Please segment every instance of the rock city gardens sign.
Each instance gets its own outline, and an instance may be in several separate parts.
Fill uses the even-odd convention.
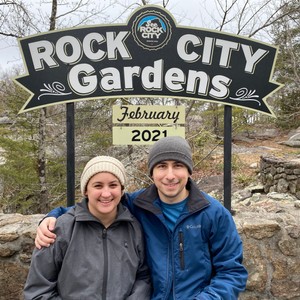
[[[30,97],[21,110],[23,112],[51,105],[79,101],[105,98],[132,97],[167,97],[207,101],[242,107],[267,114],[273,115],[265,99],[282,86],[272,80],[277,51],[277,47],[244,37],[210,30],[178,26],[168,11],[158,6],[151,5],[135,10],[129,18],[127,24],[123,24],[80,27],[64,30],[48,32],[20,39],[19,43],[26,67],[26,73],[14,80],[30,93]]]

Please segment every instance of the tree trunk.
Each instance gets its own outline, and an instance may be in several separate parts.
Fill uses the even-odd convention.
[[[40,201],[38,207],[38,213],[45,213],[49,211],[48,191],[47,187],[46,172],[46,121],[46,108],[42,108],[40,111],[39,120],[39,133],[38,156],[38,172],[40,188]]]

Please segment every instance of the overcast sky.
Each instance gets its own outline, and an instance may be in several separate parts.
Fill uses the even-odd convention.
[[[198,0],[170,0],[167,8],[171,13],[179,25],[183,25],[197,27],[201,27],[210,26],[210,29],[214,29],[211,24],[209,25],[205,24],[211,22],[208,17],[206,21],[203,17],[208,16],[207,12],[203,14],[204,7],[208,7],[208,11],[213,11],[212,7],[214,2],[211,0],[200,1]],[[0,71],[10,70],[13,65],[23,64],[22,60],[19,48],[18,49],[17,41],[14,37],[9,39],[0,37]],[[129,16],[129,12],[124,14],[122,22],[125,22]],[[150,4],[157,4],[162,3],[162,1],[150,1]],[[116,7],[111,9],[111,16],[115,15]],[[138,1],[125,1],[122,3],[134,3]],[[24,0],[24,2],[35,2],[30,0]],[[50,7],[47,8],[50,10]]]
[[[214,0],[169,0],[168,3],[167,9],[173,16],[179,25],[183,25],[200,28],[215,29],[222,18],[221,17],[216,8]],[[14,37],[9,39],[0,36],[0,72],[3,71],[10,70],[15,65],[22,65],[23,63],[17,41]],[[108,8],[107,14],[110,19],[107,23],[110,23],[125,9],[118,6]],[[141,3],[141,0],[122,0],[121,2],[126,7],[133,3]],[[25,3],[34,3],[31,8],[34,9],[42,0],[24,0]],[[125,23],[130,15],[128,10],[117,23]],[[249,15],[252,16],[255,9],[254,4],[259,2],[256,0],[249,1],[253,10],[254,11],[249,10]],[[50,14],[51,6],[51,1],[48,1],[49,5],[45,5],[41,6],[46,10],[48,16]],[[239,10],[245,0],[238,0],[235,7]],[[234,20],[227,25],[228,26],[225,31],[234,33],[234,29],[230,27]],[[161,4],[163,0],[150,0],[148,4]],[[104,5],[113,0],[102,0],[98,2]],[[59,6],[58,13],[61,13],[61,6]],[[103,22],[97,22],[97,24],[103,24]],[[274,4],[277,0],[273,0]]]

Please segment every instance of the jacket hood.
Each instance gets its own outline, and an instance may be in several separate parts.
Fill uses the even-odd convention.
[[[74,208],[70,209],[67,213],[70,214],[75,217],[75,221],[93,221],[102,223],[101,222],[101,221],[90,213],[88,209],[88,198],[84,197],[81,202],[77,204]],[[127,221],[131,222],[133,221],[133,217],[129,210],[120,203],[119,203],[117,207],[117,216],[113,223],[117,221]]]

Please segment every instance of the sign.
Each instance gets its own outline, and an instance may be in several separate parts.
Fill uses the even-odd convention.
[[[149,145],[159,140],[160,138],[168,136],[178,136],[185,137],[185,126],[180,127],[179,124],[185,124],[185,108],[182,106],[164,106],[154,105],[150,106],[146,105],[123,105],[119,106],[115,105],[113,108],[113,121],[114,125],[120,125],[113,127],[113,145]],[[128,126],[128,124],[142,124],[142,127],[136,127]],[[156,124],[157,126],[148,126],[144,124]],[[162,124],[166,124],[170,126],[162,126]]]
[[[167,136],[178,136],[185,137],[185,127],[176,126],[160,127],[151,127],[147,126],[139,127],[125,127],[113,127],[113,145],[150,145],[154,143],[160,139]]]
[[[202,100],[242,107],[267,114],[273,115],[266,102],[266,98],[282,86],[272,80],[274,65],[278,49],[271,45],[237,35],[227,34],[223,32],[179,26],[168,11],[159,6],[147,5],[133,11],[126,24],[122,24],[82,27],[44,33],[19,39],[19,44],[26,66],[27,72],[14,80],[30,93],[30,97],[21,110],[21,112],[56,104],[94,99],[126,97],[164,97],[181,98],[189,100]]]
[[[131,105],[125,105],[119,106],[115,105],[113,108],[113,123],[118,124],[139,124],[143,123],[152,124],[185,124],[185,108],[182,106],[175,106],[143,105],[137,105],[139,106]]]

